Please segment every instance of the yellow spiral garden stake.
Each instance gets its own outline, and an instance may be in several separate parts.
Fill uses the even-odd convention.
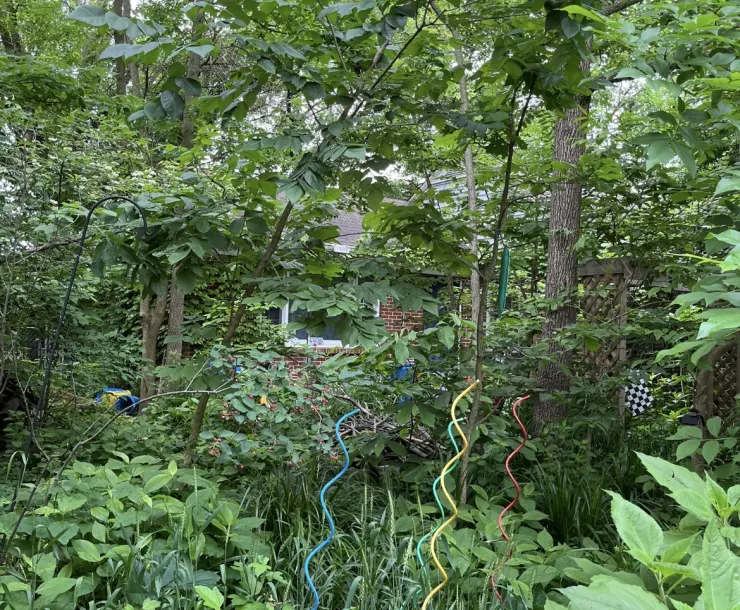
[[[456,409],[459,402],[479,384],[479,380],[476,380],[460,394],[455,399],[452,404],[450,412],[451,419],[462,441],[462,448],[443,468],[440,475],[440,482],[443,493],[446,499],[451,506],[451,515],[434,533],[431,538],[430,549],[433,562],[442,575],[442,581],[428,594],[423,603],[422,610],[426,610],[432,599],[448,582],[448,576],[441,564],[436,553],[436,543],[439,536],[444,529],[456,520],[458,513],[456,506],[446,487],[445,480],[447,473],[455,463],[461,459],[468,449],[468,441],[463,431],[457,422]]]

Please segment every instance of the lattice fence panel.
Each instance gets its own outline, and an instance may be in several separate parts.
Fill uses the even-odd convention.
[[[623,274],[602,274],[583,277],[584,295],[581,302],[581,308],[585,319],[592,322],[601,323],[622,323],[626,319],[627,309],[627,299],[629,288],[629,277]],[[610,342],[602,342],[599,351],[584,351],[583,356],[584,363],[599,375],[606,375],[616,372],[626,355],[624,340],[617,340]]]
[[[713,400],[715,409],[714,412],[723,419],[727,419],[734,414],[735,408],[735,396],[738,392],[737,383],[737,349],[731,348],[724,353],[719,359],[715,365],[713,373]]]

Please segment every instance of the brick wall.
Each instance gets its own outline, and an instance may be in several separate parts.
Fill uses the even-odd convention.
[[[380,308],[379,317],[385,321],[388,332],[398,332],[404,329],[415,329],[419,330],[423,329],[423,314],[422,310],[414,311],[403,311],[399,308],[394,307],[392,296],[387,298],[386,303],[380,303]]]

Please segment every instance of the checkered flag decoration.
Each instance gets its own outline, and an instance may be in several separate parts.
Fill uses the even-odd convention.
[[[625,393],[625,400],[633,416],[637,416],[642,414],[653,404],[654,400],[646,383],[644,380],[640,380],[638,383],[627,386]]]

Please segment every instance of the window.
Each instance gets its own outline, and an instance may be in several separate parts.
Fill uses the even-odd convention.
[[[307,345],[321,347],[344,347],[336,328],[332,324],[332,320],[338,320],[338,317],[330,317],[326,319],[326,325],[321,336],[310,335],[305,328],[296,330],[294,336],[289,339],[289,345]],[[286,325],[290,323],[299,321],[306,316],[306,310],[302,309],[298,309],[294,311],[290,311],[290,303],[281,308],[275,307],[268,309],[267,316],[271,323]],[[380,301],[377,301],[372,308],[376,317],[380,317]],[[362,303],[369,307],[366,303]]]

